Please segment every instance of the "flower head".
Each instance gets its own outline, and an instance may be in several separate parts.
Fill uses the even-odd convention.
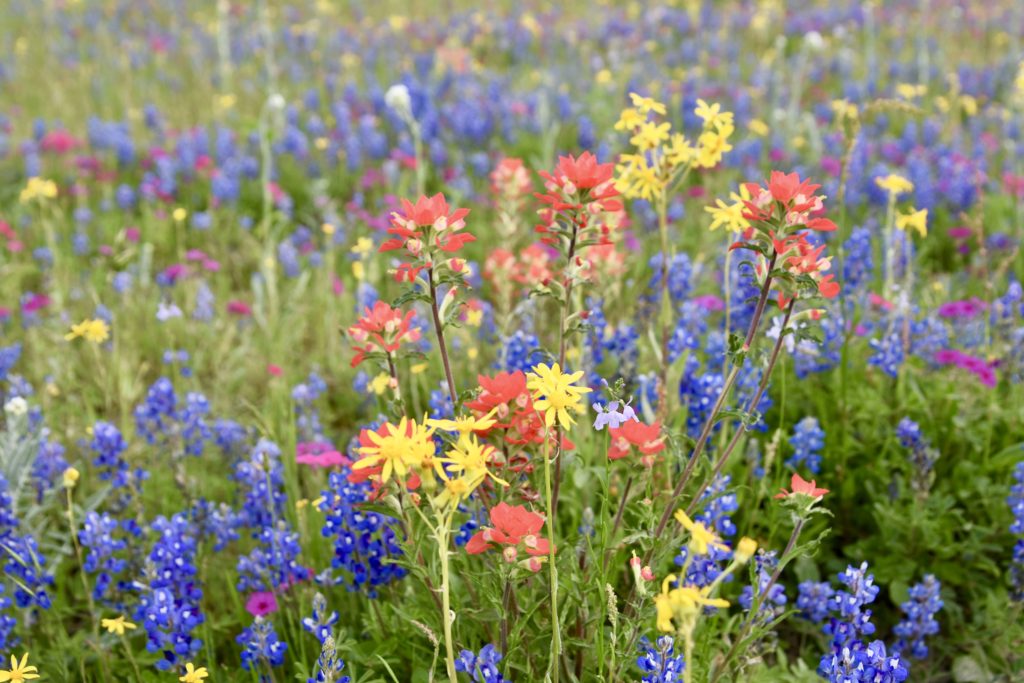
[[[29,653],[25,651],[20,662],[16,659],[15,655],[11,655],[11,668],[8,670],[0,670],[0,683],[9,681],[15,683],[39,678],[37,667],[28,665],[28,661]]]
[[[247,612],[254,616],[264,616],[278,610],[278,604],[275,596],[273,592],[265,591],[259,591],[250,595],[246,602],[245,607]]]
[[[389,354],[397,352],[403,343],[414,343],[420,339],[420,330],[410,325],[415,312],[410,310],[403,316],[400,310],[392,308],[388,303],[377,300],[371,308],[365,308],[363,317],[354,325],[349,328],[348,332],[353,341],[363,346],[354,346],[356,353],[351,362],[352,367],[359,365],[369,354],[382,352]]]
[[[434,428],[419,424],[414,420],[402,417],[398,426],[386,422],[377,431],[364,430],[360,433],[359,440],[361,445],[357,450],[363,457],[352,465],[352,470],[358,470],[381,466],[380,479],[383,484],[389,481],[393,473],[403,478],[409,473],[411,468],[428,468],[432,465],[435,448],[433,438]]]
[[[466,545],[466,551],[470,554],[479,554],[491,549],[496,545],[504,547],[503,555],[507,563],[516,563],[519,550],[523,550],[530,556],[522,565],[534,573],[540,569],[541,563],[550,550],[549,541],[538,535],[545,523],[544,515],[530,511],[524,506],[512,506],[502,502],[490,509],[490,519],[492,526],[486,527],[474,534]]]
[[[888,193],[890,198],[894,200],[899,195],[913,191],[914,185],[912,182],[901,176],[896,174],[889,174],[889,175],[875,178],[875,182],[877,186]]]
[[[109,336],[109,328],[106,322],[101,319],[86,319],[80,323],[72,325],[71,332],[65,335],[65,339],[69,341],[81,337],[90,342],[98,344],[106,341]]]
[[[712,547],[725,550],[729,547],[719,538],[717,534],[702,523],[693,521],[682,509],[676,511],[675,518],[691,535],[688,546],[695,555],[706,555]]]
[[[179,677],[179,681],[182,683],[200,683],[210,675],[205,667],[195,668],[191,662],[186,663],[185,675]]]
[[[896,217],[895,223],[897,228],[905,231],[911,229],[916,230],[924,238],[927,234],[927,229],[928,209],[913,210],[907,213],[899,213]]]
[[[123,636],[127,630],[133,630],[138,627],[133,623],[126,621],[125,615],[120,615],[115,618],[110,619],[106,618],[101,619],[101,626],[107,629],[108,633],[115,634],[119,636]]]
[[[793,473],[791,480],[791,492],[784,489],[773,498],[782,499],[803,496],[808,496],[816,501],[822,498],[829,490],[816,487],[816,481],[812,480],[809,482],[803,479],[798,473]]]
[[[583,395],[590,392],[590,388],[574,386],[575,382],[582,378],[584,373],[580,371],[569,374],[564,374],[557,362],[552,366],[537,364],[527,376],[527,388],[533,392],[534,406],[538,413],[544,413],[545,423],[549,428],[557,422],[562,427],[570,427],[576,424],[570,412],[581,414],[586,410],[582,400]]]

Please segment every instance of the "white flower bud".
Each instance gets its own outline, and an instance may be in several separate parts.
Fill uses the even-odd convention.
[[[412,118],[412,108],[411,97],[408,88],[403,84],[394,84],[385,92],[385,103],[402,118],[407,120]]]

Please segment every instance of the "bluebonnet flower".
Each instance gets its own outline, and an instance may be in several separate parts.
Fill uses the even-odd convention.
[[[314,596],[312,604],[312,616],[302,618],[302,628],[317,637],[321,644],[324,644],[327,638],[331,637],[333,625],[338,621],[338,615],[336,611],[327,612],[328,608],[326,599],[321,593],[317,592]]]
[[[505,337],[501,340],[501,349],[498,356],[497,366],[502,370],[509,372],[517,370],[528,372],[538,361],[533,352],[541,347],[538,337],[518,329],[513,335]]]
[[[264,527],[258,536],[259,545],[248,554],[240,556],[237,565],[238,577],[237,588],[240,592],[251,591],[272,591],[309,578],[309,570],[298,562],[297,558],[301,552],[298,533],[291,530],[286,521],[280,520],[273,526]]]
[[[0,647],[6,651],[18,643],[18,639],[11,636],[17,624],[17,620],[8,613],[13,604],[6,594],[3,584],[0,584]]]
[[[487,644],[477,653],[467,650],[461,651],[455,662],[455,671],[469,674],[469,679],[477,683],[510,683],[510,679],[503,676],[498,669],[498,663],[502,658],[501,653],[491,644]]]
[[[216,504],[200,497],[194,504],[191,510],[191,519],[196,527],[199,538],[213,537],[214,541],[213,551],[218,552],[234,541],[239,539],[238,528],[244,526],[246,519],[226,503]]]
[[[805,465],[810,472],[816,474],[820,473],[821,465],[821,451],[824,446],[825,433],[821,428],[817,418],[809,416],[798,422],[789,441],[794,450],[793,455],[784,463],[789,467],[795,470],[799,469],[801,465]]]
[[[133,277],[131,273],[124,271],[122,271],[115,274],[112,279],[112,285],[115,291],[119,294],[125,294],[131,289],[133,282]]]
[[[78,533],[79,544],[87,551],[83,566],[84,571],[97,574],[93,591],[93,597],[98,600],[106,598],[107,592],[115,576],[124,570],[126,562],[117,555],[127,547],[127,543],[122,539],[116,537],[121,528],[119,521],[106,513],[101,515],[93,510],[86,514],[82,528]]]
[[[700,522],[723,537],[730,537],[735,535],[737,531],[730,515],[739,509],[736,493],[730,490],[731,476],[719,474],[701,496],[701,503],[702,511],[694,517],[695,521]]]
[[[669,296],[673,303],[678,304],[688,297],[690,290],[690,283],[693,269],[689,256],[683,252],[672,257],[667,269],[667,287]],[[651,293],[650,298],[656,305],[660,300],[661,284],[661,275],[662,253],[657,253],[648,260],[648,267],[652,270],[652,275],[648,283],[648,288]]]
[[[1019,462],[1015,468],[1014,477],[1017,483],[1012,486],[1007,502],[1011,509],[1014,520],[1010,527],[1010,532],[1019,537],[1014,546],[1010,574],[1012,588],[1011,593],[1011,599],[1018,602],[1024,602],[1024,462]]]
[[[292,397],[295,407],[296,419],[300,441],[325,441],[318,411],[313,403],[327,391],[327,384],[315,371],[310,373],[305,382],[296,385],[292,390]]]
[[[664,635],[657,639],[656,646],[652,646],[649,640],[645,636],[640,642],[640,649],[642,653],[636,660],[637,667],[644,674],[640,683],[680,683],[684,680],[683,671],[685,665],[683,656],[675,654],[673,636]]]
[[[288,646],[285,642],[280,641],[272,624],[261,616],[255,616],[252,626],[245,629],[236,638],[236,642],[242,646],[241,661],[243,669],[248,671],[263,664],[269,667],[282,666]]]
[[[321,651],[316,664],[316,673],[315,677],[307,679],[307,683],[350,683],[350,677],[340,675],[345,665],[343,660],[337,654],[334,638],[328,635],[322,645]]]
[[[825,620],[829,615],[835,593],[829,582],[822,582],[804,581],[798,585],[798,597],[795,606],[801,611],[801,615],[815,623],[819,623]]]
[[[0,347],[0,381],[5,381],[10,371],[17,362],[20,357],[22,347],[20,343],[16,343],[6,347]]]
[[[185,405],[179,415],[184,450],[187,455],[198,456],[202,454],[205,443],[210,440],[212,433],[204,418],[210,411],[209,403],[203,394],[196,392],[191,392],[187,395]]]
[[[35,538],[29,533],[22,534],[19,529],[20,523],[14,512],[13,503],[6,477],[0,473],[0,546],[3,550],[2,564],[4,576],[13,583],[13,594],[18,608],[38,607],[46,610],[52,605],[46,588],[53,583],[53,577],[46,571],[46,559],[40,552]]]
[[[143,624],[147,634],[147,651],[163,653],[154,666],[165,672],[193,659],[202,646],[202,641],[192,633],[205,620],[200,611],[202,592],[196,577],[197,571],[195,564],[196,542],[193,526],[184,515],[178,514],[169,519],[162,516],[153,521],[150,528],[157,538],[147,559],[139,605],[134,616]]]
[[[50,430],[44,427],[39,434],[39,443],[35,460],[33,466],[33,476],[35,480],[37,492],[37,501],[41,501],[44,493],[55,485],[69,465],[64,455],[65,451],[64,446],[55,440],[50,439]]]
[[[434,419],[452,419],[454,416],[454,410],[452,405],[451,396],[446,383],[442,381],[436,389],[431,390],[428,403],[430,417]]]
[[[280,460],[280,450],[277,445],[267,439],[261,439],[252,450],[249,458],[238,463],[235,470],[235,479],[240,483],[244,497],[241,513],[247,527],[254,529],[254,533],[259,534],[263,528],[273,526],[276,520],[281,519],[285,502],[284,485],[284,472]]]
[[[213,427],[213,439],[215,444],[220,450],[223,455],[227,456],[233,461],[237,461],[249,444],[249,431],[239,423],[228,419],[217,419]]]
[[[898,377],[899,369],[904,361],[903,345],[900,333],[895,330],[885,334],[879,339],[873,339],[868,342],[874,353],[868,359],[869,364],[877,367],[883,372],[893,378]]]
[[[376,597],[376,587],[404,577],[408,570],[391,561],[402,554],[395,531],[398,522],[375,511],[364,510],[362,506],[371,491],[368,483],[350,483],[345,472],[332,472],[329,476],[329,489],[324,492],[320,510],[326,515],[321,535],[328,538],[334,537],[334,556],[331,563],[332,569],[341,570],[340,576],[331,572],[330,583],[343,585],[350,591],[365,590],[370,597]]]
[[[911,484],[914,490],[920,494],[926,493],[930,487],[932,476],[932,470],[939,455],[938,451],[930,446],[929,440],[922,435],[918,424],[905,416],[897,425],[896,433],[901,445],[910,451],[910,461],[914,468],[914,473]]]
[[[709,372],[698,374],[700,363],[697,358],[691,356],[687,358],[686,368],[680,381],[680,397],[683,403],[688,407],[686,420],[687,434],[693,438],[697,438],[724,386],[724,378],[721,373]],[[715,427],[716,432],[721,427],[720,421]]]
[[[944,604],[940,596],[941,584],[933,575],[926,575],[922,581],[909,589],[909,599],[900,606],[906,617],[894,627],[893,633],[900,638],[894,649],[902,652],[909,649],[911,657],[922,659],[928,657],[928,648],[924,638],[939,633],[939,624],[935,617]]]
[[[99,478],[103,481],[110,481],[113,488],[123,488],[134,489],[145,476],[141,468],[132,471],[122,455],[127,446],[120,431],[113,425],[103,421],[95,423],[92,429],[92,439],[88,445],[95,455],[93,465],[99,469]],[[124,495],[131,496],[133,491],[126,491]]]
[[[755,597],[760,600],[756,619],[766,624],[781,614],[788,600],[784,586],[777,582],[768,587],[772,576],[778,565],[777,553],[773,551],[765,552],[762,548],[755,557],[756,573],[756,594],[754,587],[749,585],[744,586],[739,599],[741,606],[748,611],[752,609]]]
[[[868,282],[872,276],[873,270],[873,253],[872,234],[870,229],[866,227],[861,227],[853,230],[843,246],[844,257],[843,264],[843,284],[851,290],[855,289],[859,286]]]
[[[177,419],[176,410],[178,399],[171,381],[165,377],[161,377],[149,388],[145,401],[136,407],[134,413],[137,434],[144,438],[150,444],[155,444],[161,440],[165,440],[170,434],[173,424]]]
[[[453,535],[453,541],[456,547],[462,547],[466,545],[476,530],[483,526],[488,524],[489,516],[485,507],[481,504],[478,509],[472,512],[469,518],[464,521]],[[458,508],[460,512],[467,512],[466,505],[462,505]]]
[[[897,652],[887,654],[884,642],[875,640],[867,645],[858,640],[851,646],[843,647],[824,657],[819,667],[819,673],[831,683],[898,683],[907,679],[909,675],[908,668]]]

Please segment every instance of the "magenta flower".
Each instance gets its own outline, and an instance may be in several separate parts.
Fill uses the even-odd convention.
[[[323,442],[299,442],[296,448],[296,462],[316,468],[330,468],[350,464],[350,459],[335,450],[332,444]]]
[[[247,599],[245,607],[248,612],[254,616],[264,616],[278,610],[278,604],[275,595],[271,592],[255,592]]]

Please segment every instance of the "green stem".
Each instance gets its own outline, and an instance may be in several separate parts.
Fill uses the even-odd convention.
[[[552,629],[551,650],[548,671],[551,680],[555,683],[559,681],[559,659],[561,652],[561,639],[558,609],[558,577],[555,559],[555,538],[552,489],[552,478],[550,454],[550,438],[546,429],[545,434],[544,471],[545,475],[545,495],[548,512],[546,521],[548,534],[551,617]]]
[[[450,584],[449,543],[451,511],[442,515],[437,532],[439,558],[441,562],[442,580],[441,590],[442,598],[442,610],[446,657],[446,666],[448,677],[452,683],[456,682],[455,658],[452,631],[452,617],[450,601]]]

